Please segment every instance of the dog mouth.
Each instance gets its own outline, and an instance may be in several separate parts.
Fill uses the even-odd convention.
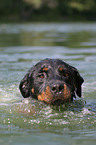
[[[55,99],[52,101],[52,105],[56,105],[59,106],[64,104],[66,102],[62,99],[58,98],[59,99]]]

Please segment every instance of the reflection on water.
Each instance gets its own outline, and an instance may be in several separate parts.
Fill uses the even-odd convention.
[[[52,24],[1,24],[0,27],[0,90],[0,116],[1,114],[0,123],[0,134],[1,138],[0,142],[4,144],[26,144],[31,145],[32,143],[37,144],[42,144],[42,142],[46,144],[57,144],[59,143],[68,145],[75,144],[82,144],[86,145],[95,144],[96,140],[96,77],[96,24],[94,23],[85,24],[81,23],[61,24]],[[58,107],[54,106],[49,106],[41,102],[35,100],[27,99],[23,99],[18,88],[21,79],[25,75],[29,68],[35,64],[40,60],[47,58],[59,58],[76,67],[85,81],[83,85],[83,99],[78,99],[71,103]]]
[[[91,24],[82,24],[76,23],[78,24],[32,24],[12,25],[4,24],[0,25],[0,46],[20,46],[24,45],[22,46],[65,46],[71,48],[83,48],[94,46],[96,46],[96,25],[95,23]]]

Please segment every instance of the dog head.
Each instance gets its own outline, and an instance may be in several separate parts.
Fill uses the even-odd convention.
[[[63,104],[66,102],[68,102],[72,101],[76,94],[80,97],[81,97],[81,86],[84,80],[83,79],[80,75],[76,68],[73,67],[66,63],[61,60],[55,59],[45,59],[36,64],[34,67],[32,67],[22,80],[21,80],[19,88],[20,88],[21,94],[22,94],[24,98],[26,98],[30,96],[37,99],[45,102],[48,104],[58,105]]]

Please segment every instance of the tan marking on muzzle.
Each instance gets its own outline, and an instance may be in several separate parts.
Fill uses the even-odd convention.
[[[66,85],[65,83],[64,85],[64,89],[63,94],[64,92],[64,100],[70,102],[71,100],[71,94],[69,89]]]
[[[71,94],[69,89],[64,83],[64,91],[59,95],[61,96],[57,95],[54,97],[53,98],[53,93],[52,95],[51,90],[49,86],[46,87],[46,91],[44,93],[44,91],[39,95],[38,96],[38,100],[40,100],[46,102],[47,104],[51,104],[51,102],[56,100],[59,99],[63,100],[65,102],[70,102],[71,100]]]
[[[50,89],[49,85],[48,87],[47,85],[45,93],[44,91],[39,95],[38,96],[38,100],[40,100],[46,102],[48,104],[50,104],[52,100],[52,95]]]

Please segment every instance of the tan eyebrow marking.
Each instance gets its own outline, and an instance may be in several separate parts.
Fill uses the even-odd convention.
[[[67,78],[69,75],[68,73],[65,74]]]
[[[44,71],[48,71],[48,69],[49,68],[45,67],[41,70]]]
[[[61,68],[60,66],[59,71],[63,71],[64,70],[62,66]]]

